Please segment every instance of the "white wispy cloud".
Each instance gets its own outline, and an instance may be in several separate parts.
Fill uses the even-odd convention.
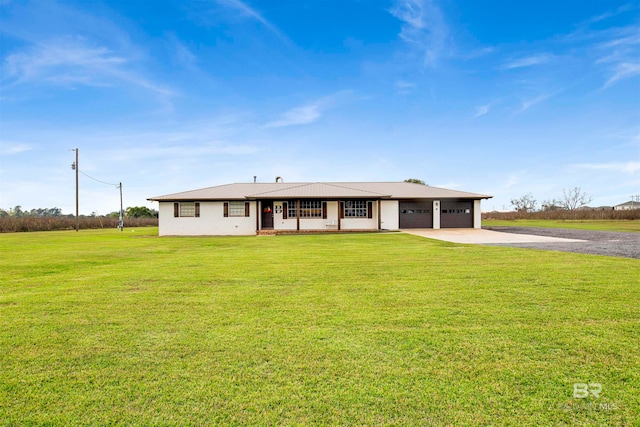
[[[561,92],[561,90],[557,90],[552,92],[546,93],[533,98],[527,99],[522,101],[520,110],[518,111],[519,113],[523,112],[540,103],[548,99]]]
[[[282,41],[287,44],[291,44],[290,40],[281,32],[279,28],[269,21],[264,16],[241,0],[217,0],[217,3],[221,5],[232,9],[260,22],[261,24],[275,35]]]
[[[583,169],[597,170],[601,170],[624,173],[633,174],[640,171],[640,161],[629,161],[625,162],[618,162],[596,163],[590,163],[576,164],[572,166]]]
[[[554,57],[549,54],[537,54],[535,55],[531,55],[524,57],[512,60],[506,63],[502,68],[505,69],[511,69],[529,67],[546,63],[550,61]]]
[[[615,28],[608,31],[594,32],[595,36],[599,37],[600,41],[594,45],[594,50],[598,56],[594,64],[601,67],[602,72],[607,78],[601,89],[606,89],[620,81],[632,77],[640,75],[640,63],[637,58],[640,58],[640,35],[635,26],[626,26],[628,27]]]
[[[423,64],[427,66],[435,66],[439,59],[447,54],[447,45],[449,41],[449,29],[444,19],[442,12],[433,0],[401,0],[396,2],[395,6],[390,9],[390,13],[399,20],[403,22],[400,34],[399,35],[401,39],[417,49],[422,57]]]
[[[411,92],[416,88],[416,84],[412,82],[404,81],[406,80],[399,80],[394,83],[394,88],[397,94],[407,94]]]
[[[526,111],[527,110],[533,106],[547,99],[550,95],[546,94],[545,95],[541,95],[535,98],[529,99],[522,101],[520,112]]]
[[[493,103],[488,103],[490,104],[481,105],[477,107],[476,106],[476,111],[473,117],[476,118],[483,116],[489,113],[491,106],[492,108]]]
[[[32,150],[32,146],[28,144],[22,143],[15,143],[4,141],[0,144],[0,154],[5,155],[12,155],[21,153]]]
[[[290,126],[310,124],[320,119],[324,111],[333,106],[337,103],[342,102],[347,98],[351,97],[353,91],[349,90],[343,90],[321,98],[313,102],[308,103],[304,105],[292,108],[281,114],[279,118],[266,124],[265,127],[270,128],[274,128]]]
[[[512,174],[507,177],[507,179],[503,185],[504,188],[510,188],[515,186],[520,183],[520,175],[522,175],[522,173],[518,173],[520,174]]]
[[[177,37],[174,33],[169,33],[167,37],[172,54],[174,63],[179,66],[184,68],[191,69],[197,69],[197,58]]]
[[[267,127],[283,127],[295,125],[301,125],[313,123],[321,117],[320,104],[311,104],[304,106],[293,108],[282,114],[280,118],[265,125]]]
[[[5,79],[10,86],[25,84],[47,84],[63,86],[81,86],[109,87],[123,82],[149,91],[160,96],[166,101],[168,97],[175,95],[174,91],[154,81],[131,69],[130,65],[132,61],[124,56],[113,51],[105,46],[93,45],[83,38],[77,37],[68,37],[48,41],[37,44],[24,51],[10,54],[6,57],[4,67]]]
[[[147,144],[129,148],[120,152],[109,151],[109,157],[115,161],[125,161],[132,163],[135,161],[149,161],[151,158],[158,162],[169,161],[174,161],[178,159],[211,158],[217,155],[224,155],[239,156],[253,154],[259,150],[256,146],[245,144],[234,144],[223,141],[198,141],[198,138],[189,138],[191,142],[187,145],[173,145],[169,146],[152,142],[151,141]],[[161,134],[157,137],[163,138]]]
[[[89,74],[94,75],[93,79],[98,84],[101,75],[115,66],[127,62],[124,58],[116,55],[107,48],[100,46],[88,46],[80,39],[63,39],[63,40],[47,42],[24,52],[10,54],[5,61],[5,67],[8,77],[15,79],[13,83],[22,83],[37,80],[54,80],[57,75],[65,76],[64,80],[71,83],[76,76],[79,82],[85,84],[92,84]]]
[[[628,63],[624,62],[616,65],[614,73],[606,82],[603,87],[605,89],[611,86],[617,82],[621,80],[629,78],[640,75],[640,63]]]
[[[588,23],[596,23],[621,14],[629,11],[638,10],[639,6],[631,4],[626,4],[619,7],[615,10],[609,11],[591,18],[588,21]]]
[[[597,47],[602,49],[607,50],[614,48],[629,47],[640,44],[640,35],[632,33],[628,35],[622,35],[618,37],[600,43]]]

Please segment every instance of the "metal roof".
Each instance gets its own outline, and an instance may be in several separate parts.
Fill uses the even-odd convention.
[[[301,198],[343,199],[348,198],[389,199],[445,199],[449,198],[466,199],[486,199],[492,196],[405,182],[340,182],[290,183],[278,182],[276,183],[239,183],[222,185],[148,198],[152,201],[209,200],[245,200],[262,199],[281,200]]]
[[[348,197],[355,198],[389,198],[391,194],[386,194],[372,191],[359,189],[353,186],[341,185],[330,183],[302,183],[296,186],[261,192],[256,192],[246,197],[253,199],[272,199],[295,198],[344,198]]]
[[[615,207],[634,206],[639,207],[640,209],[640,201],[631,200],[620,204],[615,205]]]

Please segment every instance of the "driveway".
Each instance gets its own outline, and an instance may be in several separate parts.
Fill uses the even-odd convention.
[[[434,239],[457,243],[478,244],[505,244],[528,243],[555,243],[562,242],[566,243],[573,242],[583,242],[584,240],[568,238],[523,234],[515,234],[489,230],[485,229],[403,229],[401,231],[406,233]]]
[[[459,243],[492,245],[551,250],[632,258],[640,259],[640,233],[629,233],[586,230],[523,227],[490,227],[490,229],[445,229],[435,230],[431,229],[401,230],[406,233],[441,240]]]

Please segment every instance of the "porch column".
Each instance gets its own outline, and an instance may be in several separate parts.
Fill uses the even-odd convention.
[[[434,200],[433,203],[433,210],[432,208],[433,216],[433,229],[440,229],[440,222],[441,216],[440,201],[438,200]]]
[[[256,201],[256,231],[259,231],[260,229],[261,207],[261,205],[259,201],[257,199]]]
[[[300,229],[300,202],[299,198],[296,202],[296,211],[297,227],[297,231],[301,230]]]

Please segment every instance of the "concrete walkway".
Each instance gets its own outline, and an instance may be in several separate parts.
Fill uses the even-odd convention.
[[[423,237],[452,242],[456,243],[479,244],[501,244],[524,243],[558,243],[585,242],[585,240],[523,234],[517,234],[480,229],[403,229],[402,232]]]

